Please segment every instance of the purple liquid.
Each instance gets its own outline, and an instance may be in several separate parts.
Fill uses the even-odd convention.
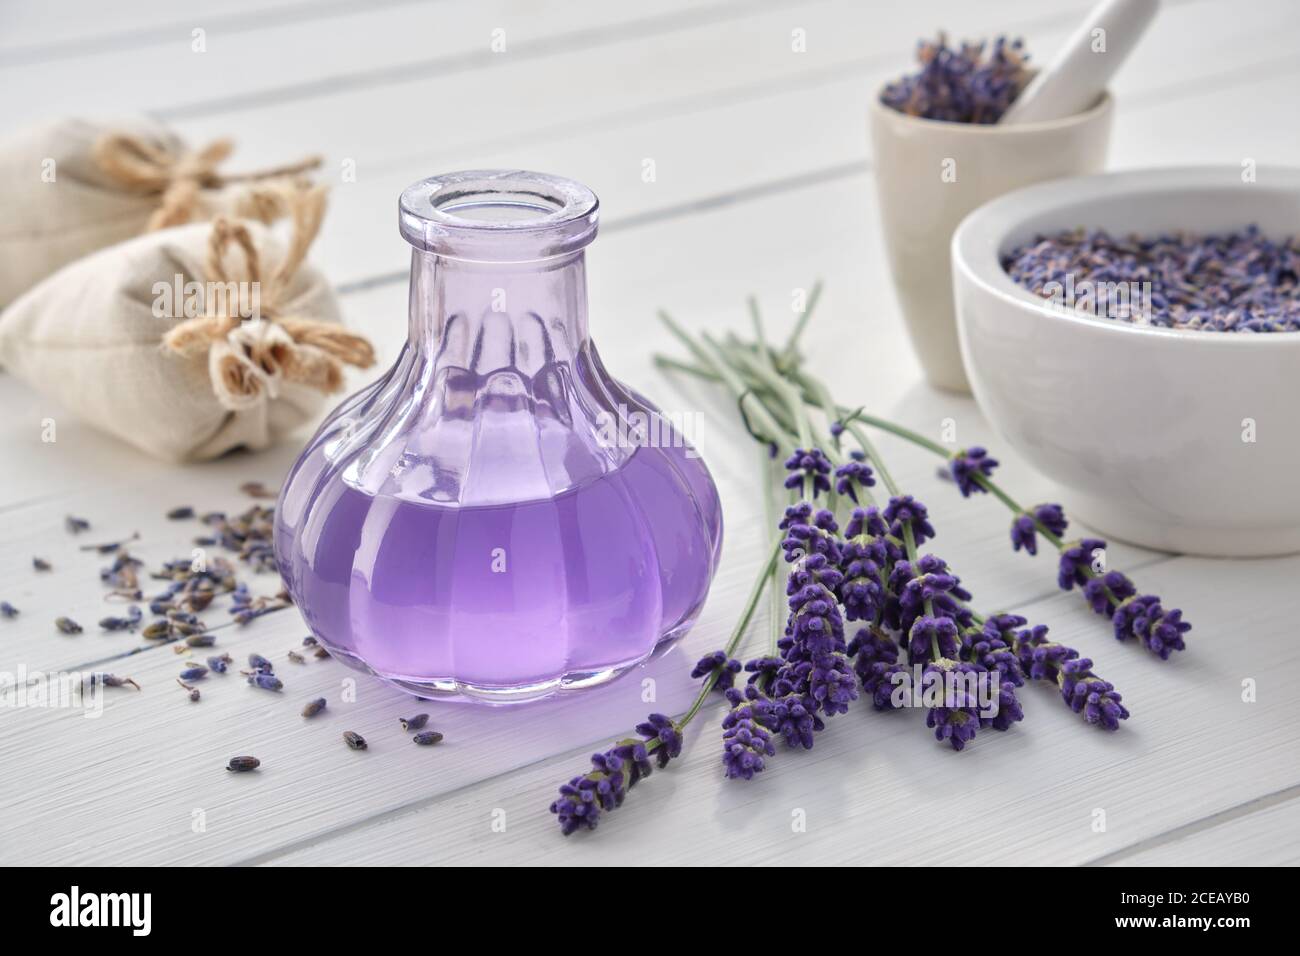
[[[683,632],[699,611],[711,577],[715,541],[699,508],[682,499],[682,486],[698,475],[712,492],[703,464],[680,448],[641,448],[619,469],[550,499],[487,507],[458,507],[361,492],[337,477],[312,490],[305,524],[295,537],[286,523],[278,531],[283,569],[310,628],[331,650],[395,682],[455,692],[509,688],[527,696],[544,687],[602,679],[647,657],[659,642]],[[295,471],[282,509],[288,519],[305,511],[291,501],[320,474],[325,460],[317,451]]]

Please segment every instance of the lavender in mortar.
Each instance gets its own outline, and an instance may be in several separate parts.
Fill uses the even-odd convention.
[[[1062,290],[1075,290],[1074,307],[1089,314],[1173,329],[1262,333],[1300,330],[1300,243],[1295,236],[1279,241],[1270,240],[1254,224],[1240,231],[1217,235],[1182,233],[1150,237],[1114,236],[1104,230],[1074,230],[1039,237],[1003,258],[1003,268],[1016,283],[1039,295],[1055,299]],[[1133,306],[1141,301],[1142,284],[1149,284],[1150,310]]]
[[[1031,73],[1027,66],[1029,56],[1022,41],[999,36],[990,43],[963,42],[960,47],[949,47],[945,35],[941,32],[935,41],[921,40],[916,47],[919,70],[887,85],[880,96],[883,104],[903,113],[925,119],[962,123],[996,124],[1030,80]]]

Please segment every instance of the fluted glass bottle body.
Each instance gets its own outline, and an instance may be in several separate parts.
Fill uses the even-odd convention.
[[[715,568],[721,536],[720,504],[706,466],[671,421],[605,373],[586,329],[585,262],[581,248],[526,261],[496,261],[483,253],[464,259],[417,248],[412,259],[409,341],[389,374],[340,406],[309,444],[284,485],[277,514],[276,551],[285,582],[314,634],[338,657],[423,696],[519,701],[608,680],[683,633],[699,612]]]

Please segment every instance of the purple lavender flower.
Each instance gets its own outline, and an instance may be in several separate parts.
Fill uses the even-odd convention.
[[[1166,661],[1173,652],[1185,649],[1184,635],[1192,626],[1183,620],[1180,609],[1164,610],[1157,595],[1137,595],[1136,588],[1126,576],[1117,571],[1097,572],[1090,563],[1094,551],[1105,549],[1106,543],[1099,539],[1085,539],[1068,547],[1061,553],[1058,583],[1064,591],[1080,584],[1086,600],[1095,612],[1111,619],[1116,638],[1121,641],[1134,638],[1145,648]]]
[[[647,745],[654,741],[653,754],[660,768],[666,767],[670,760],[680,756],[682,745],[682,735],[676,724],[664,714],[651,713],[645,722],[636,725],[635,731],[642,736]]]
[[[843,579],[837,593],[847,620],[877,621],[885,605],[885,592],[884,569],[890,561],[886,545],[882,540],[863,536],[845,541],[841,549],[841,568]]]
[[[751,675],[746,683],[770,688],[784,662],[783,658],[772,656],[765,656],[747,661],[743,669]]]
[[[770,704],[755,692],[751,684],[746,690],[754,693],[750,695],[733,688],[726,693],[733,707],[723,719],[723,761],[727,778],[751,779],[765,768],[764,758],[776,754],[769,733],[762,722],[766,717],[765,710]]]
[[[770,711],[772,731],[782,735],[788,747],[795,748],[812,749],[816,733],[825,729],[825,724],[816,711],[815,705],[807,697],[792,693],[773,699]]]
[[[960,579],[949,571],[945,562],[933,554],[928,554],[920,557],[916,563],[899,560],[894,566],[887,584],[887,599],[884,614],[885,623],[901,632],[910,632],[916,619],[926,612],[927,601],[936,617],[950,618],[962,627],[968,626],[972,620],[970,612],[963,603],[971,598],[971,594],[960,586]]]
[[[936,739],[950,744],[954,750],[960,751],[975,737],[981,725],[979,700],[971,695],[969,685],[979,672],[973,665],[949,660],[941,660],[926,666],[924,675],[935,675],[927,678],[943,681],[946,674],[953,673],[959,676],[950,686],[944,682],[943,704],[927,707],[927,726],[934,729]]]
[[[999,731],[1007,731],[1011,725],[1022,720],[1025,715],[1015,692],[1017,684],[1005,680],[1000,683],[997,714],[987,718],[981,713],[980,719],[982,727],[990,727]]]
[[[969,627],[963,632],[958,655],[959,659],[999,673],[1001,681],[1009,683],[1014,687],[1023,685],[1024,679],[1019,660],[1013,647],[1014,634],[1004,637],[1003,633],[1007,628],[1000,627],[998,622],[991,618],[981,628]],[[1026,620],[1017,616],[999,616],[1011,618],[1019,623],[1013,626],[1025,625]]]
[[[1178,609],[1165,610],[1160,603],[1160,599],[1155,595],[1129,596],[1118,604],[1111,618],[1116,638],[1121,641],[1134,638],[1162,660],[1167,660],[1173,651],[1182,651],[1186,646],[1182,635],[1191,629],[1191,625],[1182,620],[1182,612]]]
[[[1063,700],[1075,713],[1083,713],[1087,721],[1112,731],[1118,729],[1118,721],[1129,718],[1129,712],[1121,703],[1122,699],[1110,683],[1103,680],[1091,671],[1092,661],[1081,657],[1076,649],[1049,640],[1047,627],[1040,625],[1016,633],[1014,646],[1023,671],[1034,680],[1052,681],[1059,686]]]
[[[1131,581],[1119,571],[1109,571],[1098,577],[1092,577],[1083,585],[1083,593],[1086,601],[1095,613],[1111,618],[1113,606],[1136,594],[1136,590]]]
[[[550,811],[557,815],[563,835],[568,836],[580,829],[595,829],[602,811],[610,811],[622,805],[628,790],[652,771],[650,756],[652,750],[660,768],[680,754],[682,742],[680,731],[669,717],[655,713],[635,729],[645,739],[626,738],[607,751],[591,756],[592,770],[585,775],[576,776],[560,787],[560,796],[550,806]]]
[[[849,497],[856,503],[858,502],[857,487],[870,487],[875,485],[873,470],[869,465],[862,461],[850,460],[836,469],[836,491]]]
[[[696,664],[690,675],[693,678],[707,678],[716,672],[717,678],[712,689],[720,693],[734,686],[736,676],[742,669],[741,661],[734,659],[729,659],[724,650],[717,650],[701,658]]]
[[[1082,713],[1088,723],[1098,725],[1109,731],[1118,730],[1119,721],[1129,718],[1129,712],[1123,705],[1121,695],[1115,692],[1113,686],[1092,673],[1092,661],[1083,657],[1066,661],[1061,665],[1059,681],[1062,697],[1075,713]]]
[[[784,484],[787,489],[798,489],[801,495],[805,493],[805,483],[811,484],[811,493],[809,497],[815,498],[818,494],[829,492],[831,487],[830,477],[831,463],[824,453],[818,448],[805,449],[799,448],[783,463],[789,473]]]
[[[941,33],[935,41],[919,40],[917,54],[921,70],[887,85],[881,95],[883,104],[901,112],[926,119],[952,122],[990,124],[998,121],[1027,83],[1030,75],[1026,64],[1029,58],[1020,39],[1009,40],[999,35],[987,49],[985,43],[964,43],[959,47],[948,47],[945,35]]]
[[[1034,507],[1032,513],[1021,514],[1013,520],[1011,532],[1013,551],[1018,551],[1023,547],[1030,555],[1037,555],[1037,530],[1040,525],[1059,538],[1065,533],[1068,523],[1060,504],[1041,504]]]
[[[1085,538],[1066,547],[1060,554],[1058,576],[1058,585],[1063,590],[1071,590],[1075,585],[1082,586],[1094,575],[1092,564],[1097,551],[1104,552],[1108,544],[1103,539]]]
[[[928,512],[925,506],[911,495],[904,495],[891,498],[883,513],[883,518],[889,525],[891,534],[903,540],[903,523],[910,525],[916,546],[935,537],[935,532],[928,520]]]
[[[953,658],[957,656],[958,642],[958,630],[955,621],[945,617],[923,616],[916,617],[908,632],[908,642],[909,662],[916,663],[934,660],[933,649],[937,646],[939,658]]]
[[[622,804],[626,793],[622,759],[610,752],[592,755],[593,770],[584,776],[576,776],[560,788],[560,797],[550,805],[550,812],[557,814],[562,833],[567,837],[581,828],[595,830],[601,811],[612,811]]]
[[[990,477],[998,464],[982,446],[973,446],[956,453],[951,457],[949,464],[951,475],[963,497],[969,497],[972,493],[988,491],[979,481],[979,476]]]
[[[824,509],[814,510],[809,502],[801,502],[787,508],[779,525],[780,529],[787,532],[782,544],[785,560],[792,563],[806,555],[821,554],[836,563],[840,562],[839,549],[838,526],[831,511]]]

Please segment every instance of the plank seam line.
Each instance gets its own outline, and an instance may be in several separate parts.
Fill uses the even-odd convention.
[[[160,120],[185,119],[308,99],[344,92],[354,92],[420,79],[451,75],[489,66],[501,58],[485,45],[483,49],[462,51],[423,61],[404,63],[353,73],[322,77],[316,80],[152,110],[149,115]],[[515,49],[510,55],[510,62],[526,62],[572,51],[576,43],[592,48],[614,45],[634,37],[638,40],[685,31],[708,25],[746,19],[757,12],[773,12],[782,8],[800,6],[800,0],[742,0],[710,7],[694,16],[676,12],[578,30],[539,39]]]
[[[0,67],[43,64],[77,56],[111,53],[177,41],[189,36],[191,30],[198,27],[226,36],[251,32],[265,28],[300,24],[356,14],[359,9],[353,0],[338,0],[332,3],[308,2],[257,12],[255,17],[239,14],[210,17],[197,15],[184,22],[180,21],[123,31],[106,36],[83,36],[42,44],[31,44],[0,50]],[[367,0],[366,13],[380,8],[391,8],[420,3],[424,0]],[[299,11],[310,11],[309,15],[300,15]]]
[[[638,228],[717,209],[736,203],[796,191],[802,188],[826,184],[859,173],[870,173],[874,165],[868,156],[855,160],[747,186],[737,190],[715,194],[615,220],[602,227],[606,234],[629,228]],[[368,291],[409,279],[409,270],[403,269],[337,284],[335,290],[342,296]],[[1135,104],[1129,104],[1130,111],[1139,111],[1184,98],[1189,86],[1164,88],[1158,96],[1143,97]],[[1234,71],[1219,74],[1217,90],[1262,78],[1257,63]],[[1300,64],[1300,57],[1286,60],[1269,61],[1273,67],[1285,62],[1291,65],[1280,73],[1293,72]]]
[[[1094,858],[1081,864],[1085,866],[1107,866],[1134,856],[1144,851],[1174,843],[1191,836],[1209,831],[1229,823],[1292,801],[1300,797],[1300,783],[1247,801],[1220,811],[1203,818],[1139,841],[1131,845]]]

